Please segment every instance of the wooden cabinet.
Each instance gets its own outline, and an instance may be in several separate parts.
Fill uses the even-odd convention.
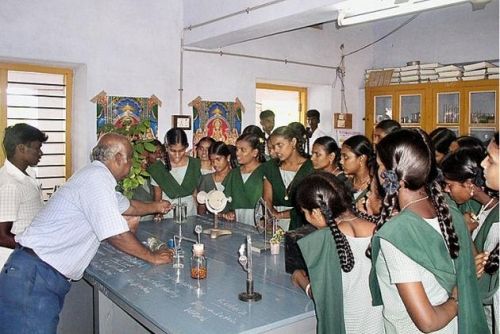
[[[483,140],[489,140],[494,132],[498,131],[499,115],[499,80],[479,80],[475,81],[463,81],[447,83],[432,83],[397,85],[378,87],[365,87],[365,134],[371,139],[374,126],[383,119],[393,119],[397,121],[404,127],[420,127],[428,132],[438,127],[445,127],[454,131],[459,135],[472,135]]]

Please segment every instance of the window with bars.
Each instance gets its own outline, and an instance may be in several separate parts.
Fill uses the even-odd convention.
[[[37,178],[42,185],[44,199],[48,199],[54,188],[64,183],[70,172],[70,138],[69,129],[72,75],[70,70],[56,69],[44,69],[37,71],[30,69],[23,70],[18,68],[12,69],[7,67],[4,71],[2,87],[6,93],[2,110],[5,127],[19,123],[26,123],[36,127],[48,135],[48,141],[42,145],[43,156],[38,165],[33,168]]]

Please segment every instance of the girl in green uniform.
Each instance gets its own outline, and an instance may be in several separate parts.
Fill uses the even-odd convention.
[[[369,197],[370,188],[375,172],[376,162],[373,147],[369,140],[365,136],[359,135],[351,137],[344,141],[341,150],[341,158],[340,162],[345,173],[350,179],[353,192],[354,203],[359,210],[364,212],[368,211],[366,204]]]
[[[499,241],[499,228],[498,199],[489,195],[483,188],[484,184],[483,171],[480,165],[480,161],[476,160],[475,156],[470,154],[470,150],[464,149],[458,149],[458,150],[445,156],[441,163],[441,167],[445,180],[446,185],[445,189],[457,204],[462,204],[471,199],[483,204],[477,216],[470,213],[464,215],[470,233],[475,246],[475,251],[480,252],[491,251]],[[498,276],[485,275],[481,278],[480,287],[485,307],[485,313],[491,329],[492,322],[492,299],[491,297],[498,288]]]
[[[305,151],[304,137],[289,127],[283,126],[274,130],[269,139],[276,155],[277,159],[270,160],[263,165],[265,178],[264,183],[264,192],[263,197],[269,207],[278,220],[278,224],[286,231],[295,229],[303,225],[305,220],[301,213],[295,208],[294,201],[294,193],[298,185],[302,179],[313,171],[313,166],[311,161]]]
[[[372,262],[364,255],[374,230],[375,224],[356,215],[352,210],[352,201],[349,189],[331,173],[323,172],[316,172],[305,177],[298,187],[296,195],[298,205],[304,213],[307,221],[318,229],[297,241],[307,266],[308,276],[304,270],[296,269],[292,275],[292,281],[303,289],[308,296],[314,300],[317,320],[317,333],[340,334],[346,333],[359,334],[379,334],[384,332],[381,306],[372,307],[368,279]]]
[[[209,137],[202,137],[196,145],[196,158],[200,159],[201,167],[201,175],[209,174],[214,172],[209,156],[209,152],[212,145],[216,142],[213,138]]]
[[[208,193],[213,190],[225,191],[224,190],[223,182],[231,170],[236,167],[236,162],[231,151],[225,143],[221,141],[213,143],[209,150],[208,155],[211,162],[211,165],[215,172],[207,174],[201,176],[200,182],[198,186],[198,192],[203,191]],[[198,204],[198,214],[206,214],[206,208],[205,204]]]
[[[377,146],[377,162],[379,166],[379,174],[385,191],[385,195],[381,218],[371,244],[372,271],[370,279],[370,286],[374,305],[384,305],[383,313],[386,333],[414,333],[439,331],[439,333],[487,333],[488,329],[481,303],[473,257],[471,240],[461,214],[454,206],[449,206],[439,184],[436,179],[437,174],[436,165],[429,138],[422,130],[403,129],[390,134],[381,140]]]
[[[261,163],[265,162],[265,142],[263,137],[253,133],[244,133],[236,140],[236,155],[239,167],[232,169],[226,178],[223,183],[225,195],[233,200],[228,205],[227,211],[223,215],[224,219],[235,220],[242,223],[250,225],[254,225],[254,209],[257,202],[262,196],[263,188],[263,176],[261,168]]]
[[[493,137],[487,148],[487,157],[482,161],[481,165],[484,170],[484,174],[486,182],[486,186],[495,191],[499,192],[500,168],[500,161],[499,134],[497,131]],[[496,280],[498,283],[499,255],[499,245],[498,241],[494,249],[491,253],[484,269],[486,275],[496,276]],[[500,300],[499,289],[497,288],[493,296],[493,311],[495,327],[495,333],[499,333],[500,321],[498,317],[500,308]]]
[[[166,164],[159,160],[149,167],[147,171],[151,174],[155,202],[163,199],[169,201],[173,204],[178,204],[179,199],[182,203],[187,205],[187,216],[196,215],[196,196],[197,188],[201,176],[200,167],[200,160],[195,158],[190,157],[185,153],[189,145],[186,134],[183,129],[173,128],[168,131],[165,136],[165,143],[167,154]],[[168,219],[172,217],[172,211],[167,214]]]

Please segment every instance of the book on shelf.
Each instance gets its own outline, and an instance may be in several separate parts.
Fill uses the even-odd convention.
[[[438,80],[438,82],[451,82],[460,81],[461,79],[461,77],[440,77],[436,80]]]
[[[482,62],[474,63],[475,64],[464,65],[463,67],[465,71],[469,71],[486,68],[495,67],[497,66],[489,62],[483,61]]]
[[[452,71],[440,72],[438,73],[439,77],[440,78],[457,77],[463,76],[462,75],[462,71],[454,70],[456,71]]]
[[[412,65],[408,66],[404,66],[400,68],[402,72],[405,71],[417,70],[420,69],[420,65]]]
[[[487,68],[487,73],[490,74],[496,74],[500,73],[499,69],[500,71],[500,68],[498,67],[490,67],[492,68]]]
[[[420,73],[420,71],[418,70],[411,70],[407,71],[403,71],[399,72],[399,73],[401,77],[412,76],[419,75]]]
[[[420,69],[433,69],[443,66],[439,63],[428,63],[426,64],[422,64],[420,65]]]
[[[433,74],[431,75],[421,75],[420,78],[422,81],[426,81],[429,80],[434,81],[438,79],[438,74]]]
[[[480,70],[466,71],[462,74],[467,77],[472,76],[476,76],[485,75],[486,73],[486,69],[478,69]]]
[[[436,71],[433,69],[421,69],[420,72],[421,75],[432,75],[436,74]]]
[[[462,77],[462,80],[466,81],[481,80],[485,79],[486,77],[486,75],[484,74],[482,75],[470,76],[466,76]]]
[[[489,74],[488,77],[488,79],[499,79],[499,74]]]
[[[458,66],[454,65],[446,65],[448,66],[444,66],[435,68],[435,70],[437,73],[453,71],[462,71],[462,68]]]
[[[420,78],[418,75],[413,75],[415,76],[402,76],[401,79],[402,82],[407,82],[416,81],[418,82]]]

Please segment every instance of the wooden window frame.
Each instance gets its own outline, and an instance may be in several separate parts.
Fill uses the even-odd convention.
[[[64,75],[66,90],[66,131],[65,135],[66,139],[65,166],[66,180],[70,177],[72,173],[71,127],[72,104],[73,88],[73,70],[68,68],[64,68],[36,65],[26,64],[8,63],[0,62],[0,138],[4,139],[4,133],[7,126],[7,87],[8,71],[36,72],[40,73],[57,74]],[[5,158],[5,153],[2,146],[0,153],[0,165],[3,165]]]
[[[307,101],[307,87],[291,86],[287,85],[283,85],[264,83],[256,83],[256,89],[278,90],[279,91],[291,91],[299,93],[299,121],[304,124],[306,124]]]

